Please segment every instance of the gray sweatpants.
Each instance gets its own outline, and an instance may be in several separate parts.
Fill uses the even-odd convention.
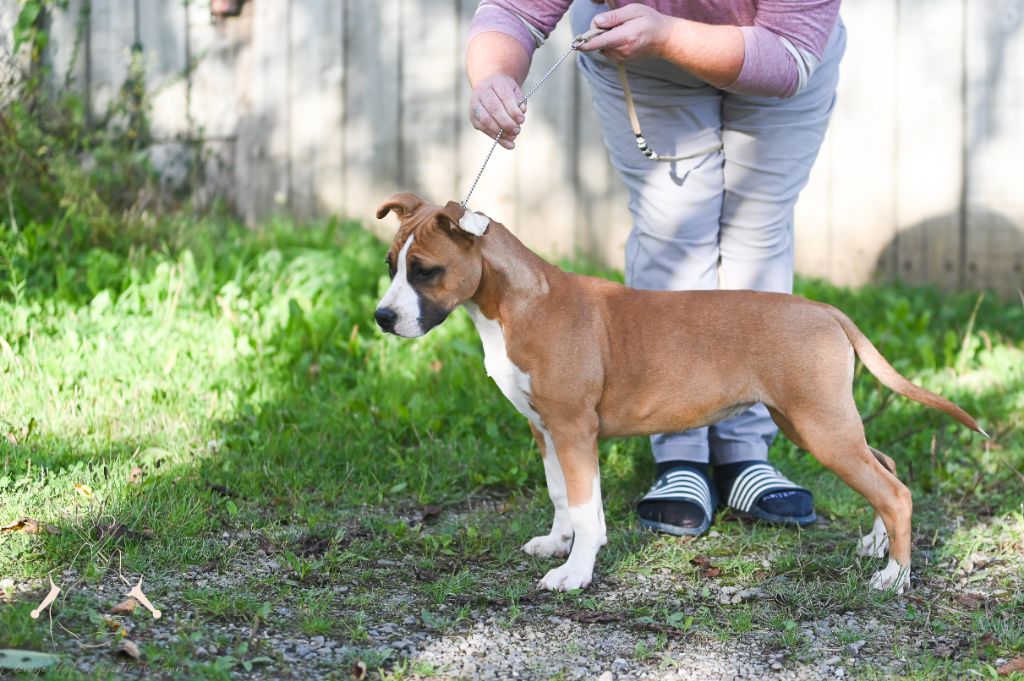
[[[793,276],[793,212],[799,192],[804,187],[823,140],[835,99],[839,64],[845,48],[845,29],[839,20],[818,66],[804,89],[788,100],[727,93],[662,60],[630,61],[627,71],[642,129],[649,146],[662,156],[687,155],[720,144],[721,150],[673,163],[651,162],[637,149],[615,65],[599,54],[579,53],[577,64],[588,81],[611,160],[628,188],[633,227],[626,245],[626,283],[632,287],[654,290],[714,289],[719,288],[791,292]],[[677,433],[656,435],[651,438],[655,460],[722,464],[751,460],[766,460],[768,448],[778,432],[765,407],[761,404],[709,427]],[[608,8],[586,0],[576,0],[571,13],[574,36],[587,30],[594,15]]]

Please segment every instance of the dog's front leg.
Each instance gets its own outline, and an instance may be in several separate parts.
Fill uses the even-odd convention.
[[[554,507],[554,516],[550,534],[534,537],[521,548],[525,553],[539,557],[567,556],[572,545],[573,531],[569,511],[566,484],[557,455],[551,442],[550,434],[544,429],[539,428],[531,423],[531,427],[544,461],[544,469],[549,496]]]
[[[565,564],[548,572],[539,582],[542,587],[549,590],[569,590],[586,587],[590,584],[598,551],[607,541],[599,475],[596,414],[593,419],[571,424],[551,424],[549,441],[552,446],[559,465],[565,482],[569,519],[574,536],[571,551]]]

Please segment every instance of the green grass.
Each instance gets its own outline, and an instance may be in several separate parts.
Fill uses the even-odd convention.
[[[0,525],[26,516],[58,526],[59,535],[0,535],[0,575],[22,581],[71,570],[88,587],[118,574],[143,575],[153,584],[186,571],[225,572],[242,562],[273,559],[279,568],[253,574],[232,589],[185,584],[162,604],[162,587],[150,593],[157,606],[175,611],[178,641],[165,649],[146,644],[149,664],[182,667],[184,675],[221,679],[274,656],[253,642],[263,628],[340,638],[396,679],[431,675],[429,664],[373,652],[366,632],[377,624],[415,617],[417,629],[442,632],[459,629],[474,608],[496,607],[506,626],[522,626],[526,606],[550,613],[627,611],[647,625],[720,639],[764,633],[781,648],[806,651],[801,625],[854,610],[882,623],[869,645],[898,647],[922,627],[963,637],[964,643],[949,658],[900,651],[922,677],[985,671],[993,659],[1024,654],[1024,506],[1024,352],[1021,302],[889,285],[850,290],[802,279],[797,292],[844,308],[902,373],[964,405],[994,437],[985,442],[942,415],[888,394],[871,376],[858,372],[856,393],[871,443],[894,457],[915,495],[915,574],[936,598],[870,593],[864,584],[879,562],[854,556],[854,540],[872,524],[864,501],[781,437],[771,459],[814,492],[824,524],[802,531],[718,521],[715,535],[690,544],[637,532],[631,508],[653,475],[651,458],[642,438],[602,444],[602,466],[610,540],[598,561],[599,588],[581,594],[537,595],[532,584],[555,563],[524,556],[517,548],[551,521],[539,459],[526,424],[485,376],[478,339],[463,311],[424,338],[410,342],[376,332],[371,310],[387,284],[383,245],[354,225],[329,222],[300,227],[278,222],[256,232],[209,220],[134,244],[60,251],[52,238],[41,252],[26,232],[3,237],[0,265]],[[0,594],[0,646],[52,649],[64,644],[25,615],[43,594]],[[54,609],[54,621],[78,632],[95,629],[96,606],[71,600]],[[717,585],[761,586],[766,597],[726,607],[717,600]],[[664,585],[628,605],[607,599],[608,593],[646,578]],[[214,626],[230,625],[217,656],[197,661],[191,656]],[[701,554],[723,569],[719,579],[703,580],[689,561]],[[955,601],[954,594],[975,588],[996,594],[979,605]],[[637,648],[636,660],[659,659],[660,643]],[[835,646],[851,643],[858,632],[838,631]],[[156,624],[142,620],[135,634],[144,639]],[[977,568],[978,555],[999,569]]]

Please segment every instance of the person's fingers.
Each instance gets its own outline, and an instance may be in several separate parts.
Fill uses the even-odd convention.
[[[576,49],[586,52],[605,50],[613,50],[621,45],[625,36],[626,29],[619,27],[605,32],[588,40]]]
[[[480,101],[484,107],[497,124],[500,129],[504,132],[503,138],[513,139],[519,134],[520,130],[519,126],[509,114],[499,96],[493,89],[486,88],[482,88],[479,93]]]
[[[525,115],[527,111],[527,107],[528,103],[524,98],[522,91],[517,84],[515,88],[516,94],[516,100],[518,108],[521,113]]]
[[[471,120],[474,127],[490,137],[494,137],[498,132],[500,127],[482,103],[479,103],[471,109]]]
[[[648,8],[638,4],[631,4],[624,7],[601,13],[595,16],[592,21],[592,27],[597,28],[608,29],[613,28],[631,19],[636,18],[646,12]]]
[[[514,80],[510,79],[503,79],[493,83],[492,88],[499,98],[510,117],[518,125],[522,125],[525,121],[525,117],[519,103],[523,98],[521,90]]]
[[[471,120],[474,127],[482,132],[488,137],[492,139],[496,137],[501,129],[501,127],[487,109],[485,105],[481,103],[477,103],[471,110]],[[499,144],[505,148],[510,149],[514,148],[514,137],[507,132],[503,132]]]

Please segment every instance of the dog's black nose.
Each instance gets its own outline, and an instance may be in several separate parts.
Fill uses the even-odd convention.
[[[380,328],[386,332],[392,332],[396,323],[397,315],[391,308],[384,307],[376,309],[375,319]]]

